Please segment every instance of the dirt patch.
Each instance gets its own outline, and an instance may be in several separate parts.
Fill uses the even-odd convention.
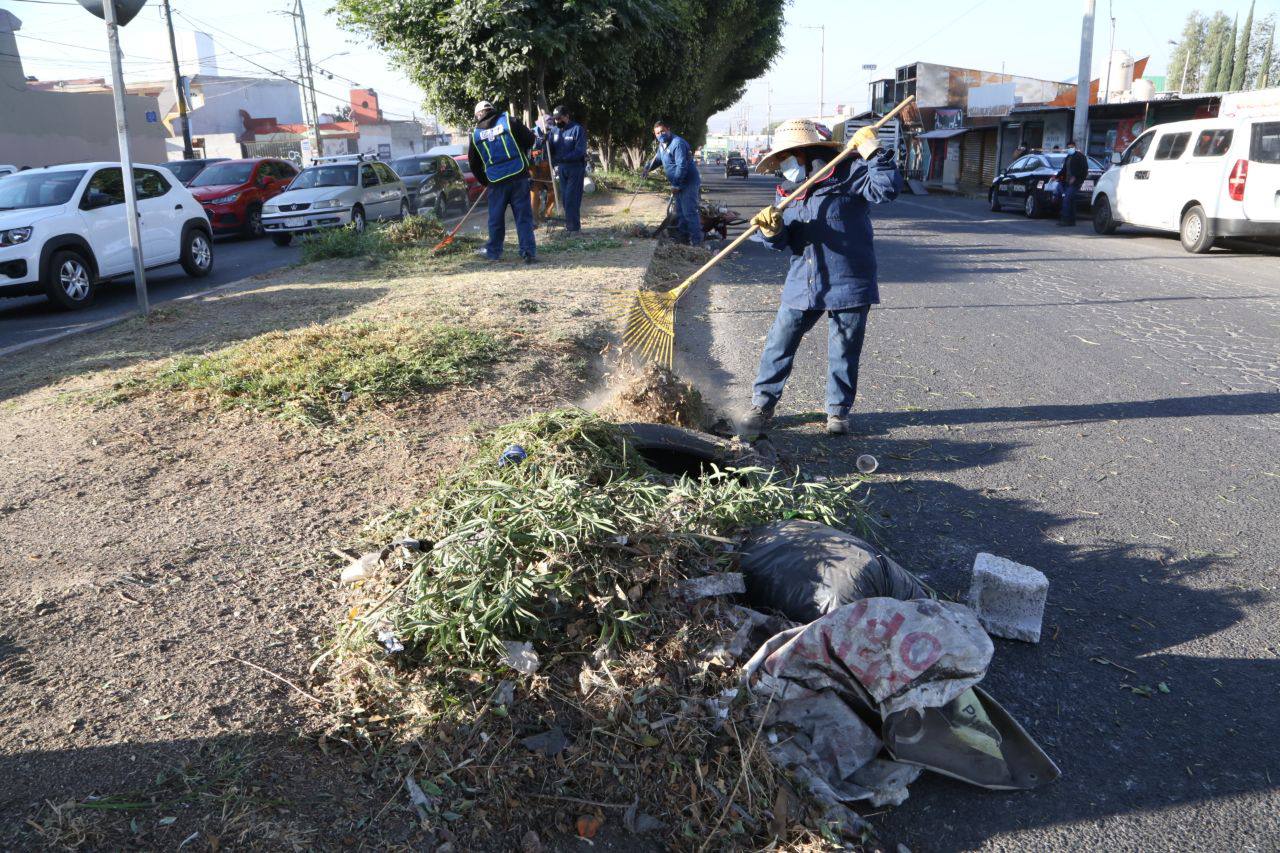
[[[305,695],[316,687],[307,669],[340,613],[335,588],[340,561],[329,549],[359,539],[370,520],[420,499],[442,471],[465,453],[472,433],[526,412],[565,404],[584,395],[590,336],[607,332],[599,308],[605,288],[636,285],[653,244],[623,240],[613,249],[551,253],[539,266],[491,265],[464,253],[435,257],[405,252],[392,264],[342,259],[293,268],[105,330],[8,358],[0,379],[0,604],[7,614],[0,645],[0,846],[177,847],[194,832],[190,847],[343,848],[401,843],[416,823],[401,805],[381,817],[374,836],[363,829],[392,798],[401,781],[380,771],[377,759],[337,741],[318,742],[326,710]],[[219,408],[199,393],[152,393],[109,400],[114,390],[240,341],[336,322],[418,328],[437,323],[464,325],[509,340],[510,352],[484,377],[460,386],[373,401],[341,430],[294,425],[255,411]],[[615,241],[607,210],[586,226]]]
[[[615,390],[612,396],[599,410],[603,416],[617,422],[633,421],[668,424],[694,429],[702,429],[708,426],[714,416],[699,390],[664,366],[650,363],[641,367],[625,367],[611,377]]]

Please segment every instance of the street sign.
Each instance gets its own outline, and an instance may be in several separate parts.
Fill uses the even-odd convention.
[[[156,111],[146,111],[145,116],[147,123],[158,123],[158,115]]]
[[[114,4],[116,23],[120,26],[126,25],[133,20],[145,4],[147,0],[115,0]],[[105,19],[104,5],[103,0],[79,0],[80,5],[93,14],[101,19]]]

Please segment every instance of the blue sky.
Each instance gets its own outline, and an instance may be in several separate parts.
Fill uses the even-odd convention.
[[[891,76],[895,67],[913,61],[929,61],[1061,80],[1075,78],[1082,3],[1026,2],[1022,0],[928,0],[858,3],[847,0],[795,0],[788,6],[784,53],[766,75],[750,85],[740,104],[711,119],[712,130],[721,130],[748,108],[753,127],[763,126],[771,87],[774,119],[815,113],[818,105],[819,32],[805,27],[826,24],[825,101],[830,111],[836,103],[865,104],[867,74],[860,69],[865,62],[878,64],[875,76]],[[209,31],[224,54],[218,58],[227,73],[264,73],[254,62],[294,76],[293,39],[289,18],[271,13],[292,6],[291,0],[172,0],[177,28]],[[19,41],[28,73],[44,79],[107,75],[104,25],[68,0],[40,3],[0,0],[24,22]],[[421,113],[420,92],[376,49],[343,32],[325,12],[330,3],[306,0],[313,60],[337,79],[317,78],[317,89],[344,98],[351,80],[380,90],[384,110],[398,118]],[[1212,11],[1216,6],[1180,0],[1098,0],[1094,48],[1095,76],[1105,61],[1110,38],[1109,15],[1116,17],[1115,46],[1138,56],[1151,54],[1150,73],[1163,74],[1171,48],[1167,41],[1178,36],[1189,10]],[[121,35],[130,70],[164,77],[167,51],[158,3],[152,0]],[[1256,16],[1280,11],[1280,0],[1260,0]],[[1244,18],[1249,3],[1224,4],[1219,7]],[[320,110],[331,111],[338,99],[320,94]],[[181,17],[188,13],[200,26]]]

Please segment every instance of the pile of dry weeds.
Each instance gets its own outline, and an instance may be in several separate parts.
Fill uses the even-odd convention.
[[[332,647],[316,662],[341,717],[333,737],[371,745],[403,775],[403,788],[388,808],[416,810],[423,836],[413,844],[452,843],[457,850],[509,849],[524,835],[593,837],[598,832],[634,833],[668,849],[745,849],[779,837],[793,843],[813,837],[793,796],[764,753],[755,712],[736,690],[742,658],[755,647],[736,622],[736,609],[722,599],[689,600],[681,581],[733,568],[736,537],[751,526],[782,516],[844,523],[860,511],[853,483],[799,483],[759,469],[672,478],[650,468],[616,427],[582,410],[559,410],[502,427],[476,444],[475,453],[421,503],[379,524],[381,542],[409,536],[351,568],[347,619]]]
[[[615,422],[640,422],[670,424],[693,429],[705,428],[710,422],[712,413],[698,389],[682,379],[669,368],[650,362],[642,367],[622,366],[613,377],[617,389],[613,395],[600,409],[601,415]]]

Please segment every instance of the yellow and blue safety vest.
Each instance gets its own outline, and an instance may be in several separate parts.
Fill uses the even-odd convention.
[[[490,183],[498,183],[521,173],[528,165],[524,154],[511,131],[509,118],[504,112],[489,129],[474,128],[472,140],[483,161],[486,177]]]

